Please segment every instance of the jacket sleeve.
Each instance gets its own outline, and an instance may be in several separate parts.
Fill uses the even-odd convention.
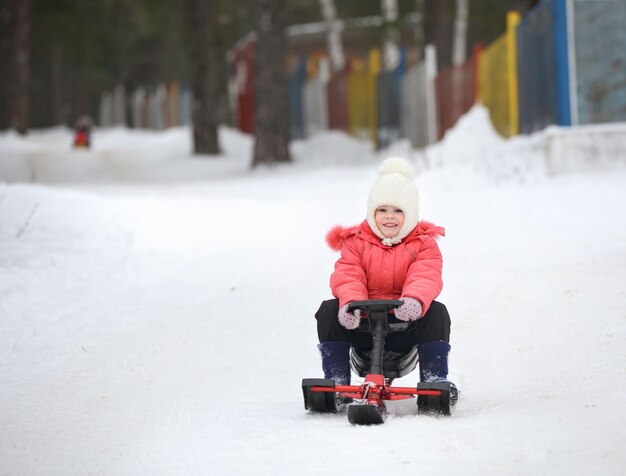
[[[416,299],[422,303],[422,316],[426,313],[432,302],[440,293],[443,287],[442,276],[442,255],[436,242],[432,237],[427,237],[424,241],[420,249],[414,262],[409,266],[403,287],[402,296],[409,297]]]
[[[367,280],[366,274],[362,266],[361,257],[357,247],[356,239],[352,238],[347,238],[343,243],[341,249],[341,256],[335,264],[335,268],[330,278],[330,285],[333,295],[338,298],[340,307],[352,301],[368,299]]]

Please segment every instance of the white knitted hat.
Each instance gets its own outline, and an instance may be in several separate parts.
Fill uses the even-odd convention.
[[[417,188],[414,182],[414,170],[408,161],[402,158],[392,157],[384,160],[379,169],[379,178],[370,191],[367,204],[367,221],[374,233],[382,240],[383,244],[391,246],[399,243],[414,229],[418,222],[419,198]],[[382,205],[389,205],[397,207],[403,211],[405,221],[397,236],[392,238],[385,238],[375,223],[375,210]]]

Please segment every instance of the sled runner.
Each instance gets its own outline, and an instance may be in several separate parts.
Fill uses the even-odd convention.
[[[389,312],[403,304],[401,300],[368,300],[352,302],[349,307],[349,311],[361,310],[367,315],[367,319],[362,319],[358,330],[372,333],[372,351],[365,351],[351,348],[350,362],[354,372],[365,379],[361,385],[336,385],[333,379],[302,379],[302,386],[305,409],[315,412],[331,413],[338,412],[347,402],[356,401],[348,406],[348,420],[353,424],[361,425],[380,424],[384,422],[385,408],[385,401],[408,399],[417,397],[417,413],[427,413],[439,415],[451,415],[455,402],[451,395],[451,383],[446,381],[440,382],[419,382],[416,387],[391,387],[392,380],[406,375],[414,370],[418,362],[418,349],[414,347],[405,352],[391,352],[384,349],[386,333],[405,330],[414,323],[402,322],[389,322]]]

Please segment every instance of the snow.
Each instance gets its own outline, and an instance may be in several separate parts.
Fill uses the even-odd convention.
[[[436,145],[418,152],[402,141],[379,153],[339,132],[325,133],[292,144],[294,165],[249,171],[252,138],[224,127],[220,132],[223,156],[193,158],[187,128],[156,132],[116,129],[95,130],[92,151],[71,151],[71,131],[61,128],[37,131],[24,139],[9,132],[0,135],[0,475],[133,474],[192,475],[360,473],[481,474],[625,474],[626,370],[626,169],[621,162],[597,160],[597,166],[554,175],[546,168],[546,142],[553,130],[508,140],[497,137],[483,108],[475,107]],[[422,218],[446,227],[447,235],[439,242],[444,256],[444,290],[439,299],[447,305],[453,318],[451,376],[462,391],[458,408],[450,419],[416,415],[414,401],[392,403],[385,426],[351,427],[345,415],[314,415],[303,411],[300,379],[320,376],[314,315],[321,300],[329,298],[328,279],[337,255],[324,244],[324,233],[335,224],[354,225],[364,218],[366,197],[383,157],[403,154],[417,167]],[[626,150],[624,134],[607,134],[608,150]],[[415,385],[416,372],[398,381],[398,385]],[[575,140],[585,142],[583,127]]]

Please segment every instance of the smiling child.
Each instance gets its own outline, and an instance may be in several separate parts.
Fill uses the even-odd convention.
[[[395,310],[395,318],[404,321],[414,321],[415,325],[404,331],[388,333],[384,348],[394,351],[405,351],[417,345],[419,353],[420,381],[447,381],[449,344],[451,322],[446,306],[434,300],[442,290],[442,255],[435,240],[446,233],[444,229],[425,221],[419,221],[418,206],[419,199],[412,166],[403,158],[389,158],[383,162],[379,170],[379,178],[370,191],[367,204],[367,217],[360,225],[348,228],[337,226],[328,233],[327,242],[331,248],[341,252],[329,281],[334,298],[323,302],[316,314],[319,342],[324,378],[333,379],[338,386],[350,384],[349,346],[365,350],[372,349],[371,334],[355,330],[359,325],[361,314],[348,312],[348,305],[354,301],[373,299],[400,299],[405,303]],[[453,398],[457,399],[458,393],[453,385]]]

